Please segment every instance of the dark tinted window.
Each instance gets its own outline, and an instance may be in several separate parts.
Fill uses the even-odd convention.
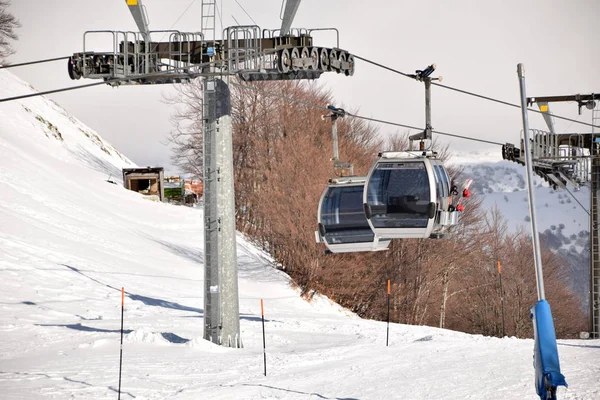
[[[439,166],[440,172],[442,176],[442,180],[444,181],[444,196],[450,196],[450,181],[448,178],[448,173],[446,172],[446,168],[444,168],[444,166],[440,164]]]
[[[326,232],[325,238],[329,244],[368,242],[373,242],[374,235],[370,227],[364,214],[363,201],[363,185],[359,186],[350,186],[330,187],[324,198],[321,208],[321,220]]]
[[[390,163],[379,163],[368,182],[367,201],[371,208],[373,225],[378,228],[393,227],[403,228],[414,227],[426,227],[428,220],[428,211],[431,197],[428,174],[424,162],[394,162]]]
[[[439,180],[440,181],[439,190],[438,196],[444,197],[448,197],[449,195],[449,190],[448,179],[444,169],[441,165],[434,165],[434,169]]]
[[[442,165],[440,165],[440,169],[444,182],[445,192],[445,196],[449,196],[450,190],[450,184],[449,180],[448,175],[445,169]]]

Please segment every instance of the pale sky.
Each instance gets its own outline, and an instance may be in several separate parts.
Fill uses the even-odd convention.
[[[443,76],[443,84],[519,104],[519,88],[516,70],[518,62],[525,64],[527,96],[586,94],[600,91],[600,26],[597,22],[600,12],[600,0],[507,0],[503,1],[465,0],[417,2],[373,0],[349,0],[343,1],[303,0],[292,26],[304,28],[338,28],[340,35],[340,47],[352,53],[407,73],[436,62],[438,75]],[[173,129],[169,119],[174,109],[162,101],[163,95],[174,91],[169,85],[150,86],[96,87],[55,94],[50,97],[97,132],[139,165],[165,166],[168,173],[178,173],[169,164],[170,150],[164,145],[167,132]],[[13,45],[17,52],[9,60],[15,63],[70,55],[83,50],[83,33],[88,30],[137,30],[124,0],[85,1],[59,0],[12,0],[11,12],[21,21],[20,40]],[[355,76],[347,77],[331,73],[324,73],[319,81],[333,91],[337,104],[365,116],[416,126],[424,126],[424,91],[423,84],[357,60]],[[432,122],[434,129],[454,134],[500,142],[518,143],[521,126],[520,110],[435,87],[432,91]],[[201,0],[143,0],[148,12],[151,30],[200,31]],[[281,0],[222,0],[223,28],[235,24],[233,17],[241,24],[257,24],[262,28],[280,28]],[[68,76],[65,59],[57,62],[10,69],[40,91],[96,82],[91,80],[72,81]],[[467,140],[449,139],[454,153],[489,150],[500,153],[500,146],[486,145]],[[579,117],[575,102],[551,106],[556,114],[591,122],[591,112],[585,111]],[[565,121],[556,120],[557,132],[589,132],[591,128]],[[333,46],[331,34],[315,35],[315,46]],[[540,115],[530,114],[530,128],[546,129]],[[405,129],[382,125],[382,134]]]

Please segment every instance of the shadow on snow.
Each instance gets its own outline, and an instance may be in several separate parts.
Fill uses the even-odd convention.
[[[267,385],[261,384],[241,384],[244,386],[256,386],[268,388],[293,393],[301,394],[312,395],[316,396],[321,399],[344,400],[359,400],[359,399],[351,397],[327,397],[317,393],[311,392],[306,392],[288,389]]]

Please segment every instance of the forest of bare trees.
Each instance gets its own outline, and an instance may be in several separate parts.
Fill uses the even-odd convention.
[[[332,103],[332,95],[313,82],[278,81],[280,82],[231,84],[237,228],[275,257],[278,266],[287,272],[307,299],[316,293],[321,293],[365,318],[383,320],[387,319],[387,280],[391,281],[390,321],[411,324],[422,324],[499,337],[502,333],[501,301],[497,263],[501,261],[505,312],[505,335],[532,338],[532,326],[529,309],[538,301],[531,241],[527,233],[510,231],[498,210],[483,210],[477,198],[469,200],[452,237],[447,239],[394,239],[386,252],[324,254],[324,246],[314,242],[319,199],[333,173],[331,123],[322,119],[326,104]],[[338,121],[340,159],[354,163],[354,174],[366,175],[378,152],[384,150],[406,150],[406,134],[394,133],[384,140],[376,128],[359,119],[345,118]],[[573,337],[585,329],[585,315],[582,305],[568,289],[569,278],[558,255],[544,248],[542,252],[546,295],[553,308],[557,337]],[[171,138],[175,149],[173,160],[186,171],[200,177],[202,157],[201,116],[201,88],[199,82],[183,89],[180,111],[176,117],[177,127]],[[454,179],[461,181],[460,170],[449,170]],[[446,158],[452,156],[447,148],[437,149]]]

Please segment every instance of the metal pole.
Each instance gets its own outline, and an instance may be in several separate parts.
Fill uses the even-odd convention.
[[[124,310],[124,289],[123,287],[121,292],[122,296],[122,303],[121,324],[121,330],[120,351],[120,355],[119,376],[118,395],[118,399],[120,399],[121,389],[121,375],[122,369],[123,347],[123,332]]]
[[[333,147],[334,159],[334,163],[339,160],[338,140],[337,129],[337,119],[338,117],[335,113],[331,115],[332,123],[332,131]]]
[[[409,136],[409,144],[410,150],[413,150],[413,140],[420,140],[419,146],[419,150],[424,150],[424,140],[431,140],[432,138],[431,112],[431,83],[432,79],[428,76],[424,76],[415,78],[420,81],[424,82],[425,86],[425,129],[420,133]],[[430,74],[433,70],[431,68]],[[432,66],[427,69],[434,67]]]
[[[600,241],[599,237],[600,203],[600,155],[597,148],[592,150],[591,167],[590,204],[590,272],[589,325],[590,339],[596,339],[600,338],[600,264],[599,245]]]
[[[387,327],[386,342],[386,346],[389,346],[389,334],[390,314],[390,280],[388,280],[387,297]]]
[[[529,136],[529,131],[525,82],[524,67],[522,63],[517,65],[520,88],[524,142],[525,162],[528,191],[528,199],[531,223],[532,237],[538,297],[538,300],[545,300],[541,253],[540,247],[539,234],[537,229],[535,203],[535,198],[533,180],[533,174],[531,150],[531,146]]]
[[[149,32],[144,34],[145,38],[144,40],[145,48],[145,55],[144,60],[145,58],[145,64],[144,73],[148,74],[151,72],[150,67],[150,48],[151,36]],[[156,71],[151,71],[154,72],[158,72],[158,68]]]
[[[264,373],[265,377],[267,375],[266,362],[266,344],[265,331],[264,312],[263,299],[261,299],[261,313],[262,323],[263,343],[264,369]]]
[[[425,134],[423,139],[432,139],[431,110],[431,78],[427,77],[428,78],[424,78],[425,88],[425,111],[426,121]]]
[[[497,262],[498,268],[499,277],[500,293],[501,304],[502,324],[502,337],[506,336],[505,335],[505,322],[504,301],[503,292],[502,281],[501,266],[500,261]]]
[[[285,3],[285,10],[282,17],[282,23],[280,31],[280,35],[283,36],[288,35],[291,25],[301,1],[302,0],[287,0]]]
[[[598,133],[595,127],[600,121],[598,114],[600,111],[600,105],[592,110],[592,138],[593,142],[591,146],[590,205],[590,267],[589,328],[590,338],[595,339],[600,338],[600,265],[599,232],[598,230],[600,218],[600,154]],[[594,101],[597,95],[592,95],[591,101]]]

